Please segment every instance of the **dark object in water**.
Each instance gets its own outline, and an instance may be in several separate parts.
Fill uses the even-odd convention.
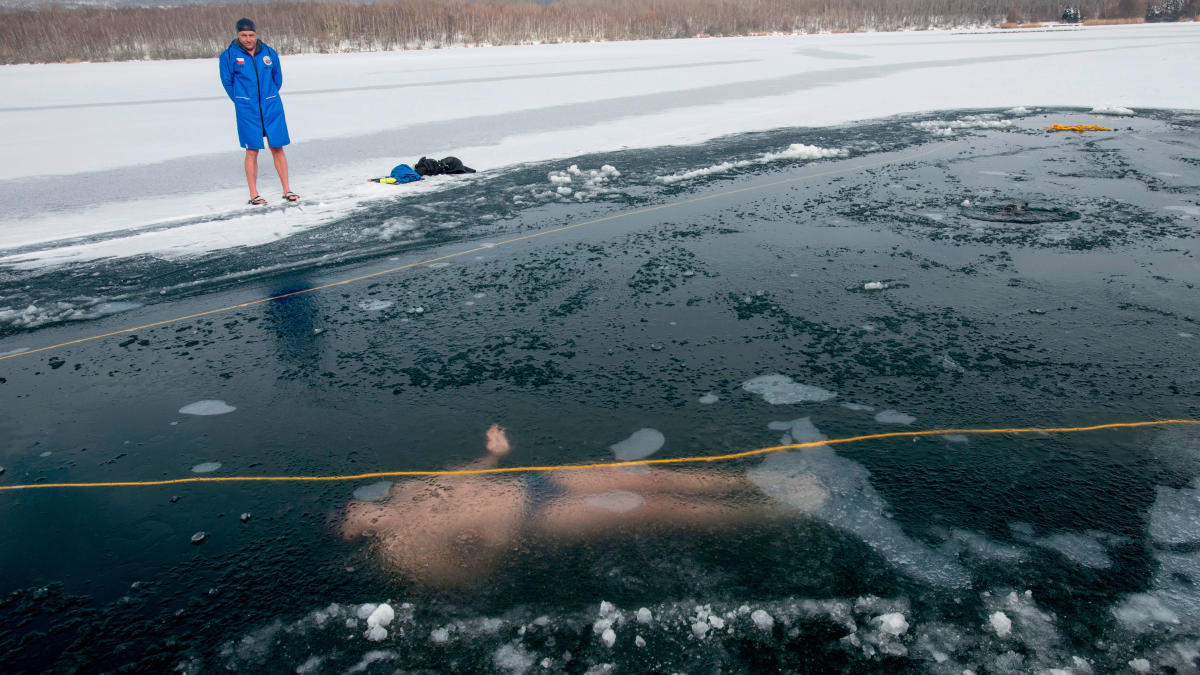
[[[1047,222],[1064,222],[1078,220],[1081,216],[1078,212],[1059,208],[1030,206],[1027,201],[1022,204],[1010,203],[998,206],[979,205],[961,206],[960,210],[964,216],[975,220],[1024,224],[1033,224]]]

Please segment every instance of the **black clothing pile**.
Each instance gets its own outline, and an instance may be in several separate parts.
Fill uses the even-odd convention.
[[[475,173],[475,170],[463,165],[462,161],[455,157],[447,157],[439,160],[426,157],[422,157],[418,162],[413,165],[413,169],[422,176],[448,174],[454,174]]]

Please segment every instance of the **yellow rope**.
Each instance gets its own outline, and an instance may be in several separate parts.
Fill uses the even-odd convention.
[[[1200,425],[1200,420],[1181,419],[1112,423],[1080,427],[981,428],[891,432],[767,447],[747,451],[718,455],[582,464],[486,468],[476,469],[372,472],[357,474],[321,476],[255,476],[195,477],[163,480],[81,483],[51,483],[5,486],[0,486],[0,491],[60,488],[133,487],[172,485],[191,483],[254,482],[327,482],[396,477],[427,477],[606,469],[634,466],[659,465],[727,461],[782,451],[832,445],[849,444],[871,440],[955,434],[1069,433],[1097,430],[1172,425]]]

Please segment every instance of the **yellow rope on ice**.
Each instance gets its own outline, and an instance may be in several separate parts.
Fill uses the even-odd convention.
[[[191,483],[269,482],[323,482],[346,481],[380,478],[454,476],[537,472],[590,470],[638,466],[729,461],[777,452],[831,445],[849,444],[871,440],[939,435],[960,434],[1070,433],[1096,430],[1173,425],[1200,425],[1200,420],[1184,419],[1169,419],[1150,421],[1115,423],[1076,427],[977,428],[890,432],[775,446],[718,455],[598,463],[449,470],[414,470],[319,476],[254,476],[198,477],[159,480],[81,483],[52,483],[0,486],[0,492],[4,491],[61,488],[134,487],[172,485]]]

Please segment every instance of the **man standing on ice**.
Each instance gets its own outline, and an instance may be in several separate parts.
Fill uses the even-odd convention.
[[[255,23],[247,18],[241,18],[236,23],[237,36],[219,58],[222,83],[235,108],[239,142],[246,151],[244,163],[251,205],[263,205],[267,201],[258,194],[257,187],[258,151],[264,147],[264,137],[270,148],[276,170],[281,180],[284,200],[296,202],[300,197],[290,191],[286,156],[283,149],[290,141],[279,91],[282,83],[281,66],[277,52],[257,38]]]

